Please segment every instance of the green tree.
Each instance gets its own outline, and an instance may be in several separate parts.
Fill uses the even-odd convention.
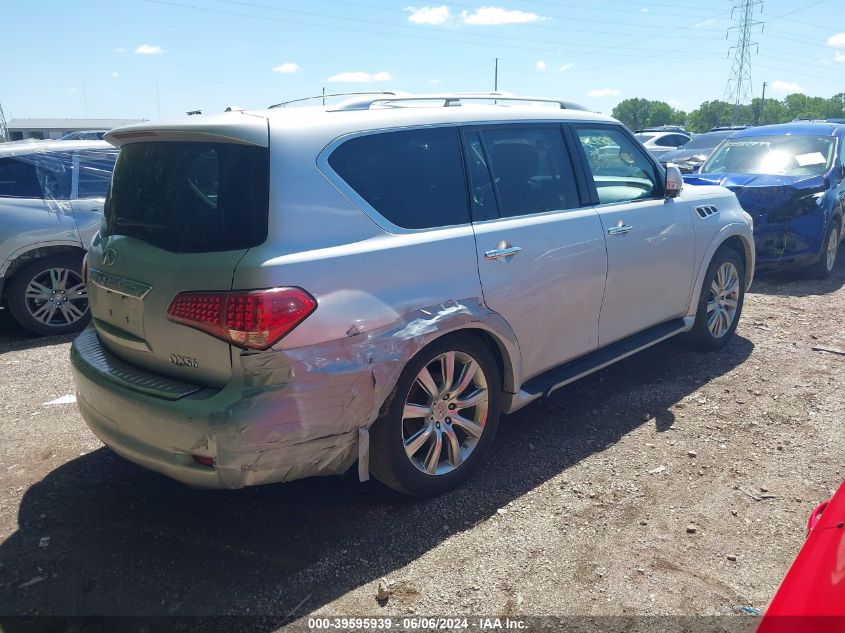
[[[698,133],[709,131],[712,127],[719,126],[730,125],[733,117],[733,106],[726,102],[718,100],[702,102],[699,108],[691,112],[688,117],[691,131]]]
[[[612,116],[620,121],[632,130],[640,129],[647,126],[651,113],[651,106],[652,102],[646,99],[638,98],[632,98],[621,101],[612,111]]]

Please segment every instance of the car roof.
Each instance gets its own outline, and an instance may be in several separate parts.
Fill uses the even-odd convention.
[[[743,130],[738,131],[733,135],[732,139],[742,138],[766,136],[788,135],[792,134],[797,135],[813,135],[817,136],[834,135],[841,134],[845,128],[837,124],[831,123],[802,121],[748,128]]]
[[[105,141],[81,140],[40,140],[29,142],[13,142],[0,144],[0,158],[4,157],[19,156],[36,153],[69,152],[81,150],[98,149],[104,150],[111,149],[116,150],[116,147]]]

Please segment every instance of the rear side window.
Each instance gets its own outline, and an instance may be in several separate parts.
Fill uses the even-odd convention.
[[[77,195],[78,199],[104,198],[107,193],[116,157],[116,152],[80,152],[78,167],[78,190]]]
[[[25,198],[42,198],[42,192],[34,164],[25,162],[12,158],[2,158],[0,162],[0,197]]]
[[[357,194],[394,225],[408,229],[422,229],[465,224],[470,222],[458,130],[454,128],[431,128],[373,134],[349,139],[332,152],[328,160],[330,166]]]
[[[115,167],[105,212],[106,221],[105,234],[130,236],[171,252],[194,253],[244,249],[262,244],[267,236],[269,193],[269,156],[267,148],[224,143],[160,142],[126,144],[121,150]]]
[[[502,129],[481,130],[480,134],[486,155],[490,162],[501,217],[511,217],[579,207],[579,201],[571,163],[563,143],[561,128],[507,127]]]

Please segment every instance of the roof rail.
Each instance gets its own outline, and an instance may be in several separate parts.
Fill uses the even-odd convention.
[[[270,109],[277,108],[283,108],[290,104],[302,102],[311,100],[328,98],[330,97],[351,96],[372,95],[395,96],[397,93],[386,91],[365,91],[363,92],[333,93],[329,94],[323,94],[307,97],[290,100],[271,105],[269,107]]]
[[[497,103],[501,101],[509,101],[547,103],[557,104],[560,109],[582,110],[586,112],[587,108],[573,102],[544,97],[517,96],[506,93],[491,92],[483,93],[454,93],[432,94],[404,94],[397,96],[374,96],[370,98],[348,100],[334,107],[330,111],[366,110],[375,105],[381,104],[388,106],[402,102],[425,101],[443,101],[442,107],[460,106],[463,101],[478,100],[493,101]]]

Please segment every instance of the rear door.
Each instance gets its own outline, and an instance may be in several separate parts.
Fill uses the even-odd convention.
[[[221,291],[231,289],[234,270],[247,249],[265,242],[267,232],[269,165],[265,119],[264,124],[264,145],[222,135],[191,135],[190,131],[151,133],[127,137],[116,164],[110,194],[107,201],[104,226],[94,241],[89,257],[89,292],[93,321],[103,345],[116,355],[141,368],[196,384],[222,386],[231,376],[230,344],[197,330],[167,320],[167,308],[178,293],[188,291]]]
[[[104,205],[118,151],[114,150],[84,150],[74,153],[72,164],[73,177],[71,191],[71,200],[74,216],[83,244],[87,249],[102,220]]]
[[[601,223],[595,209],[582,206],[572,161],[563,140],[564,129],[559,125],[510,125],[470,128],[465,131],[465,148],[470,184],[478,263],[485,303],[508,321],[517,336],[522,357],[524,379],[528,379],[550,368],[595,349],[598,342],[598,321],[606,271],[606,255]]]
[[[575,126],[587,173],[592,176],[591,183],[607,246],[607,280],[599,325],[599,344],[603,346],[673,318],[686,315],[693,275],[695,244],[693,222],[688,203],[679,198],[669,199],[664,198],[660,173],[656,165],[644,155],[639,145],[617,125]],[[607,147],[620,148],[611,152],[601,151]]]

